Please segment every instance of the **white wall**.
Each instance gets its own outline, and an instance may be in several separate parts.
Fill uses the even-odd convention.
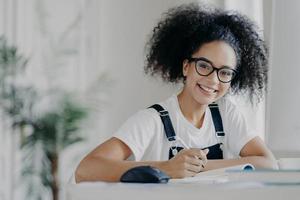
[[[143,70],[145,57],[144,53],[144,49],[147,38],[163,13],[169,8],[184,2],[194,2],[190,0],[154,0],[150,1],[130,0],[123,1],[117,0],[101,0],[100,23],[100,68],[104,67],[108,72],[113,81],[112,87],[108,88],[111,92],[108,105],[102,113],[104,122],[101,130],[97,130],[99,139],[94,140],[95,143],[99,143],[99,141],[110,136],[127,118],[138,110],[145,108],[153,104],[163,100],[171,95],[177,90],[174,85],[163,83],[159,78],[155,79],[145,75]],[[218,3],[216,0],[214,3]]]
[[[273,0],[273,24],[271,42],[271,59],[270,86],[268,100],[268,134],[267,141],[272,150],[277,154],[277,157],[286,156],[300,156],[300,104],[299,106],[300,98],[299,80],[300,74],[299,58],[300,56],[300,39],[299,35],[300,31],[300,25],[299,21],[300,15],[300,1],[296,0],[280,1],[282,0]]]
[[[110,136],[127,118],[138,110],[165,99],[177,90],[176,87],[162,82],[159,78],[155,79],[145,75],[143,71],[144,63],[144,47],[148,36],[160,18],[162,13],[169,8],[181,3],[196,2],[192,0],[155,0],[151,1],[129,0],[125,1],[115,0],[102,0],[100,14],[100,48],[99,57],[100,63],[99,67],[108,72],[111,79],[113,79],[113,84],[106,90],[110,92],[107,104],[102,112],[102,117],[98,119],[101,129],[94,133],[92,137],[91,148]],[[258,107],[250,108],[248,102],[241,99],[239,103],[243,112],[245,112],[250,124],[255,127],[260,135],[264,138],[264,107],[261,103]],[[238,2],[219,0],[207,0],[202,2],[209,3],[222,8],[229,2],[226,9],[237,9],[245,12],[246,8],[240,10],[238,6],[232,7]],[[249,16],[255,19],[255,11],[251,12],[246,12]]]

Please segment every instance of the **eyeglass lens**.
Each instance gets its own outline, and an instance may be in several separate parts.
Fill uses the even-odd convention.
[[[196,63],[196,68],[197,72],[201,75],[206,76],[210,75],[214,70],[215,68],[209,63],[205,61],[201,60],[197,60]],[[235,74],[235,72],[231,69],[225,68],[221,68],[217,70],[217,74],[220,81],[223,82],[228,82],[232,80]]]

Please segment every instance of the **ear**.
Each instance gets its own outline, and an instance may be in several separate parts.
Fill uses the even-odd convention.
[[[183,62],[183,63],[182,67],[183,65],[182,71],[183,69],[182,73],[183,71],[183,76],[186,77],[188,73],[189,63],[189,62],[186,58]]]

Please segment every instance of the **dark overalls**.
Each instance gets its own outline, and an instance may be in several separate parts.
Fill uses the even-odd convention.
[[[176,134],[173,127],[168,111],[164,109],[161,105],[157,104],[152,105],[148,108],[153,108],[159,113],[164,126],[165,133],[167,138],[170,142],[174,142],[174,144],[176,144]],[[215,133],[217,138],[224,138],[225,134],[223,130],[223,126],[221,117],[218,106],[216,103],[211,103],[213,104],[209,104],[209,107],[211,112],[214,125],[215,129]],[[203,148],[204,149],[209,149],[209,151],[207,155],[207,159],[223,159],[222,142],[218,142],[217,144],[207,147]],[[169,150],[169,159],[176,155],[179,151],[183,149],[184,148],[173,144]]]

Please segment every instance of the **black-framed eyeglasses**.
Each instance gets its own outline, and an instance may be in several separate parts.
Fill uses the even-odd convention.
[[[202,76],[208,76],[214,72],[216,69],[217,73],[217,76],[220,82],[226,83],[231,82],[234,78],[236,76],[237,72],[236,70],[231,68],[227,66],[224,66],[220,68],[216,68],[211,61],[205,58],[201,57],[199,58],[188,58],[188,61],[191,62],[195,62],[195,68],[197,73]]]

